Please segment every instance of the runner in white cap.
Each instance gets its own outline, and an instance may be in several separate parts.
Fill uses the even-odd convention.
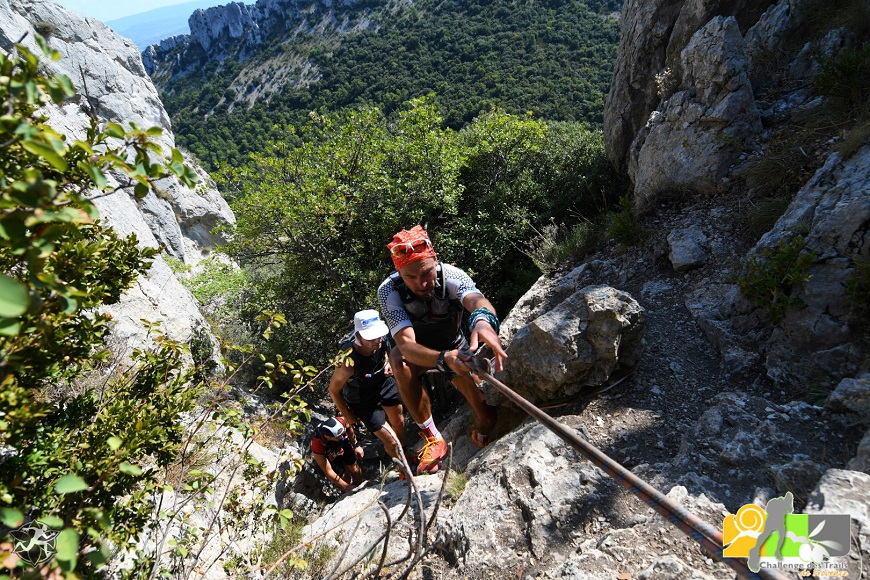
[[[363,421],[368,430],[381,440],[387,453],[392,457],[398,458],[400,450],[390,433],[395,435],[404,447],[405,437],[404,412],[395,381],[388,362],[389,346],[382,338],[390,332],[376,310],[363,310],[354,315],[354,333],[350,351],[343,364],[335,370],[329,385],[329,393],[340,413],[352,427]]]

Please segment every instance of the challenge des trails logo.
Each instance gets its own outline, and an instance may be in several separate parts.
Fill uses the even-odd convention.
[[[794,514],[793,495],[789,492],[782,497],[774,498],[767,502],[766,510],[755,504],[747,504],[740,508],[737,513],[726,516],[723,523],[724,556],[748,558],[748,567],[755,573],[761,568],[778,568],[802,570],[811,567],[817,570],[821,568],[831,570],[831,575],[837,575],[836,571],[845,572],[846,565],[827,562],[828,558],[847,555],[850,549],[850,515],[818,515]]]
[[[34,567],[47,561],[56,553],[56,540],[59,532],[46,528],[34,522],[11,531],[9,535],[12,539],[14,552],[26,563]]]

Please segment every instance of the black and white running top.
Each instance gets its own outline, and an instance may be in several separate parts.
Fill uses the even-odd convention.
[[[457,348],[462,339],[460,328],[462,317],[462,300],[471,293],[483,294],[476,288],[474,281],[462,270],[452,265],[439,263],[440,272],[436,276],[436,286],[432,299],[422,299],[413,294],[404,284],[397,271],[390,275],[378,288],[378,299],[380,310],[393,336],[402,329],[410,326],[414,328],[416,343],[437,350]]]

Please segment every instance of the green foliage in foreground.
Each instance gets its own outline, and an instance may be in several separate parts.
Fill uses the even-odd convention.
[[[186,366],[187,348],[154,332],[152,346],[121,354],[104,367],[111,354],[104,344],[111,318],[94,309],[114,302],[145,271],[155,251],[138,248],[134,237],[123,239],[99,224],[89,192],[127,190],[142,197],[154,189],[153,181],[173,175],[192,187],[194,174],[174,149],[167,160],[154,140],[162,131],[92,121],[83,139],[71,141],[48,126],[38,107],[74,96],[69,78],[41,76],[39,58],[19,44],[12,54],[0,53],[0,98],[7,113],[0,120],[0,577],[95,577],[125,558],[125,576],[148,577],[152,572],[187,577],[198,566],[204,543],[227,531],[214,523],[219,516],[239,523],[242,510],[260,525],[282,524],[293,514],[264,507],[262,492],[258,508],[226,504],[227,496],[211,497],[217,484],[215,475],[191,469],[186,461],[199,448],[208,449],[235,441],[225,435],[230,428],[246,442],[221,448],[222,456],[247,482],[270,481],[246,451],[259,427],[246,424],[238,404],[224,400],[225,377],[207,385],[190,381],[204,369]],[[23,525],[57,535],[46,559],[38,561],[12,541]],[[262,386],[272,386],[275,376],[288,375],[298,392],[314,369],[280,360],[263,364]],[[267,419],[284,421],[289,433],[300,433],[306,406],[294,395]],[[215,516],[209,525],[198,527],[182,510],[192,505]],[[266,337],[283,324],[280,315],[259,318],[267,324]],[[171,523],[184,530],[184,541],[166,538]],[[40,37],[36,41],[47,57],[60,58]],[[171,555],[172,567],[154,569],[161,556]],[[198,416],[191,414],[207,393],[211,399]],[[172,503],[164,493],[173,491],[171,473],[179,488]],[[147,535],[150,552],[136,546]],[[108,172],[117,178],[119,186],[109,186]],[[185,427],[182,417],[193,418],[193,427]],[[249,359],[255,356],[251,349],[242,349]]]
[[[228,251],[243,264],[251,293],[238,306],[243,321],[247,313],[265,308],[284,311],[294,323],[275,344],[309,361],[333,355],[335,337],[342,334],[355,310],[376,306],[375,289],[393,268],[385,246],[397,230],[426,222],[440,259],[466,269],[503,315],[540,274],[524,250],[525,241],[554,215],[562,223],[578,222],[600,213],[616,198],[618,185],[604,156],[602,135],[579,124],[546,123],[497,111],[482,115],[461,131],[445,129],[432,97],[411,101],[392,123],[380,110],[372,108],[332,117],[313,116],[302,136],[303,146],[273,143],[267,154],[252,157],[246,166],[219,175],[239,220]]]

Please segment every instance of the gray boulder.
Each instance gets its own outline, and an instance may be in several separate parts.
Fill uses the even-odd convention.
[[[846,412],[852,414],[856,422],[866,425],[870,425],[870,374],[865,374],[854,378],[844,378],[826,400],[824,408],[836,412]]]
[[[790,308],[768,340],[766,361],[768,376],[781,384],[800,383],[808,377],[822,377],[833,386],[841,379],[859,372],[862,358],[860,343],[860,325],[855,315],[856,305],[846,291],[849,282],[856,274],[855,260],[870,255],[870,237],[866,236],[870,214],[870,146],[864,146],[848,159],[835,152],[801,190],[771,231],[764,235],[755,248],[775,249],[781,242],[789,240],[798,232],[805,232],[806,250],[814,253],[807,283],[792,290],[792,294],[803,306]]]
[[[500,337],[504,343],[510,343],[517,332],[526,325],[528,321],[541,315],[553,308],[580,289],[594,283],[593,281],[610,278],[615,278],[617,274],[616,268],[612,263],[598,260],[592,260],[574,268],[562,275],[543,275],[536,282],[517,302],[501,323]]]
[[[532,320],[517,332],[510,344],[504,374],[505,381],[520,394],[533,401],[549,400],[578,393],[584,386],[604,384],[619,364],[629,369],[638,362],[642,349],[641,341],[645,317],[644,309],[627,293],[605,286],[590,286],[577,291],[552,309]]]
[[[761,122],[747,73],[743,41],[736,19],[717,17],[696,33],[681,54],[683,76],[679,91],[662,103],[632,144],[628,170],[634,184],[636,203],[643,206],[656,194],[668,191],[688,191],[710,194],[720,191],[731,166],[762,129]]]
[[[708,239],[701,227],[696,225],[688,228],[675,229],[668,234],[667,239],[670,248],[669,259],[675,271],[682,272],[701,266],[706,262],[707,253],[704,246],[708,243]]]

